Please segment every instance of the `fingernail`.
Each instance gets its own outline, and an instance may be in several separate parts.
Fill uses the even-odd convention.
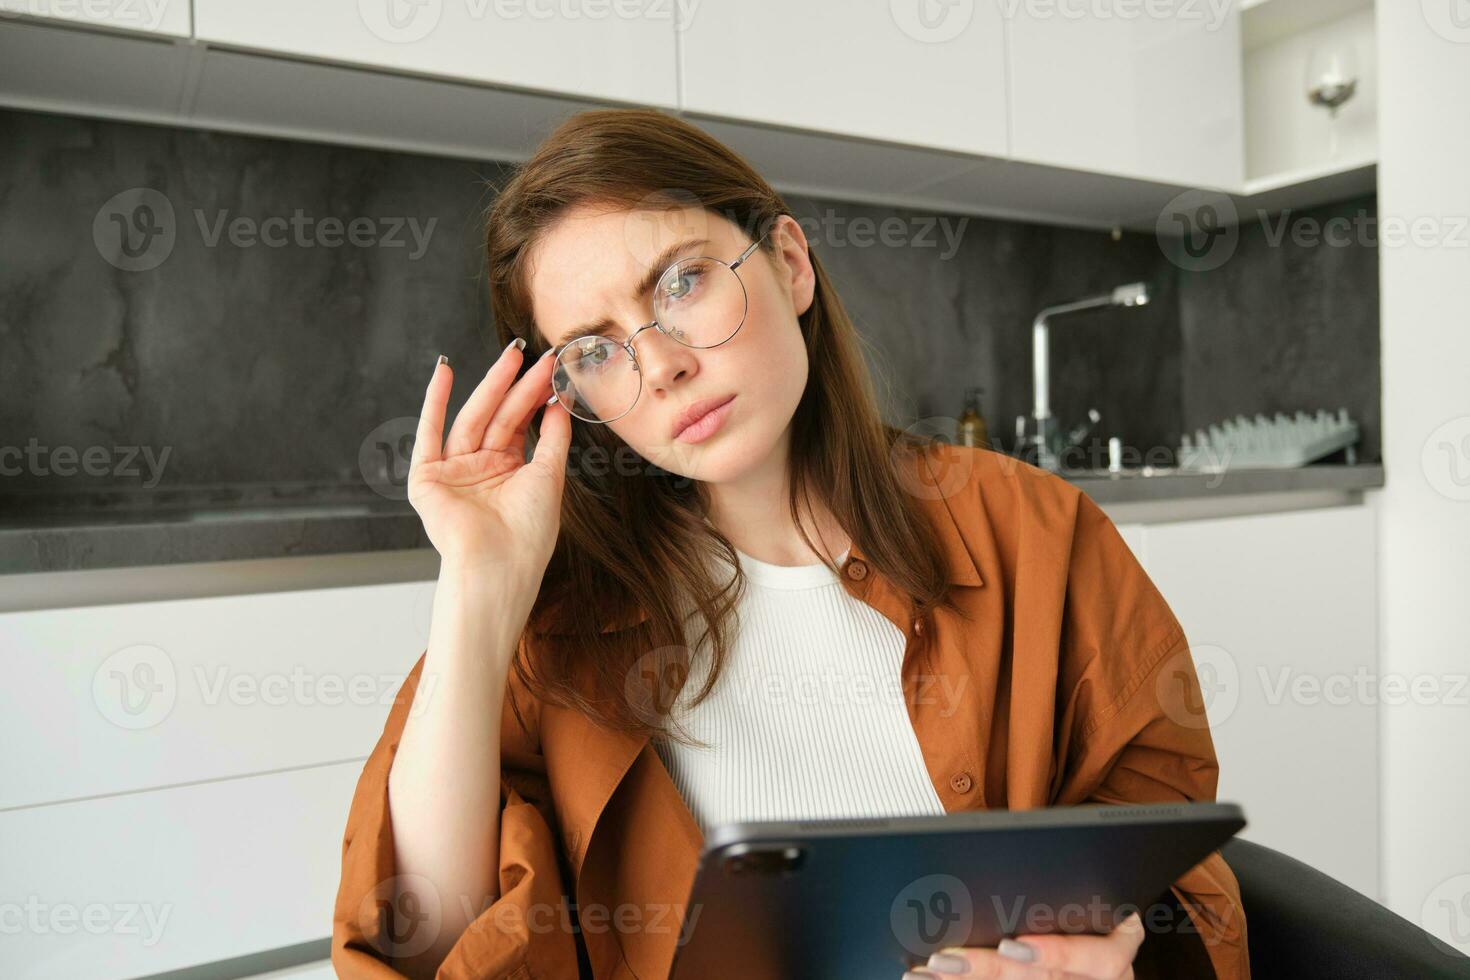
[[[1036,948],[1021,941],[1006,938],[1001,940],[997,948],[999,954],[1010,959],[1022,962],[1031,962],[1035,961],[1037,954]]]
[[[931,955],[926,965],[929,969],[946,974],[965,974],[969,972],[969,962],[964,957],[942,952],[937,952]]]
[[[545,404],[547,406],[553,405],[558,401],[557,396],[553,395]]]
[[[545,350],[538,360],[543,360],[549,356],[554,352],[555,348],[549,348]]]
[[[508,351],[511,347],[515,347],[519,350],[523,350],[525,346],[525,342],[523,338],[517,337],[503,348],[502,354]]]
[[[446,364],[448,361],[447,355],[441,354],[438,358],[436,365],[436,369],[438,365]]]
[[[934,974],[924,970],[909,970],[904,973],[901,980],[933,980]]]

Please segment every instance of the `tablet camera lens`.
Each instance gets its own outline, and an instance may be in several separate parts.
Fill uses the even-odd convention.
[[[793,872],[803,863],[806,849],[788,844],[771,847],[752,847],[726,857],[724,868],[731,874],[778,874],[785,875]]]

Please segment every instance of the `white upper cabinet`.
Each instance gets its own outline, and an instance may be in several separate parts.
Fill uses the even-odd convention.
[[[998,0],[935,4],[934,0],[880,0],[855,4],[850,0],[748,0],[727,2],[679,3],[681,106],[693,113],[991,156],[1007,153],[1004,33]]]
[[[372,0],[194,0],[195,37],[213,44],[409,73],[586,97],[670,107],[675,105],[673,0],[666,3],[564,3],[551,0]]]
[[[1244,171],[1240,14],[1236,0],[1092,0],[998,0],[1004,5],[1010,40],[1011,153],[1016,159],[1193,187],[1237,191],[1243,187]]]
[[[80,25],[183,37],[190,35],[190,0],[0,0],[0,16],[19,15]]]

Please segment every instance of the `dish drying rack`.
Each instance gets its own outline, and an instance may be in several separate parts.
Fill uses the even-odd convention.
[[[1322,409],[1313,416],[1299,410],[1292,418],[1278,411],[1271,419],[1259,413],[1252,419],[1239,415],[1183,436],[1177,455],[1179,470],[1223,470],[1229,467],[1285,468],[1298,467],[1346,448],[1348,464],[1356,462],[1356,445],[1360,436],[1358,424],[1349,418],[1347,408],[1341,408],[1335,416]]]

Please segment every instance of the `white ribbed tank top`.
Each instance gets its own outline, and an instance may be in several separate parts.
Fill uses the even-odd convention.
[[[704,834],[727,822],[941,814],[945,812],[931,782],[904,700],[900,679],[905,635],[880,612],[848,594],[837,576],[823,565],[777,566],[736,551],[748,584],[735,612],[736,628],[730,655],[710,697],[690,711],[687,702],[708,676],[707,642],[694,654],[690,677],[673,712],[691,735],[710,744],[709,749],[656,738],[654,746]]]

